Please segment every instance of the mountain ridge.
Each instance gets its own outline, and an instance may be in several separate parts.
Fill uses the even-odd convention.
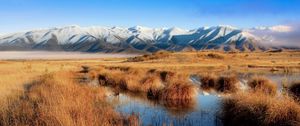
[[[36,50],[59,51],[71,51],[94,52],[155,52],[160,50],[177,51],[187,50],[186,48],[198,50],[211,49],[230,51],[236,50],[239,51],[261,51],[273,48],[281,48],[279,47],[269,47],[263,44],[261,44],[264,40],[246,31],[230,26],[201,27],[197,29],[187,30],[175,27],[171,28],[149,28],[141,26],[136,26],[128,28],[116,27],[101,27],[97,26],[87,27],[82,27],[74,25],[58,28],[43,29],[14,33],[0,36],[0,50]]]

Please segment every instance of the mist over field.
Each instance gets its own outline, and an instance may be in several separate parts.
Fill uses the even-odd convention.
[[[35,60],[40,59],[47,60],[61,59],[59,60],[66,59],[90,59],[109,58],[123,58],[137,56],[137,54],[124,54],[120,53],[116,54],[102,53],[92,53],[74,52],[67,52],[49,51],[0,51],[0,60],[16,60],[21,59],[26,60],[24,59],[31,60]]]

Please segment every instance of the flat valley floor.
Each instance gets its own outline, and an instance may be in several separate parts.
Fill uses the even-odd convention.
[[[154,75],[146,73],[158,71],[165,74],[172,73],[178,73],[178,75],[187,76],[188,81],[199,81],[196,76],[205,74],[226,75],[232,74],[239,75],[281,75],[292,75],[293,78],[299,78],[300,68],[300,52],[295,51],[273,52],[234,52],[202,51],[200,52],[160,52],[153,54],[142,55],[134,54],[98,54],[61,52],[0,52],[0,125],[41,125],[45,124],[54,125],[96,125],[105,122],[105,125],[126,125],[130,124],[135,125],[147,125],[152,123],[161,124],[188,125],[188,123],[178,121],[177,116],[182,116],[187,117],[190,122],[196,121],[192,125],[196,125],[202,121],[193,120],[200,115],[188,115],[192,112],[197,113],[195,109],[187,107],[189,109],[175,110],[171,108],[172,104],[163,104],[154,102],[143,97],[145,94],[137,95],[136,91],[143,92],[142,85],[127,85],[127,89],[126,93],[114,92],[118,88],[111,90],[101,86],[98,88],[88,86],[86,87],[76,83],[86,82],[91,83],[96,77],[96,81],[104,75],[110,76],[115,75],[114,81],[127,73],[125,80],[136,77],[144,82],[142,73],[154,79],[148,81],[156,82]],[[148,117],[143,117],[135,118],[139,113],[139,107],[143,113],[145,108],[149,108],[150,105],[150,110],[159,110],[158,113],[170,113],[168,114],[159,114],[163,118],[157,120],[167,119],[161,122],[157,122],[147,119],[153,113],[148,113]],[[206,101],[211,103],[202,102],[202,107],[206,105],[211,106],[212,103],[217,103],[220,98],[216,96],[205,97],[205,92],[200,91],[201,95],[186,94],[191,95],[201,100]],[[214,114],[208,114],[209,116],[204,116],[200,119],[207,119],[204,123],[213,123],[201,125],[218,125],[218,121],[208,119]],[[110,94],[116,94],[120,96],[123,101],[114,102]],[[100,102],[95,102],[99,94],[111,99],[107,100],[100,99]],[[94,111],[105,113],[109,110],[110,115],[105,115],[105,118],[93,112]],[[26,106],[28,105],[35,104],[39,102],[39,109]],[[99,109],[92,106],[99,103],[104,109]],[[118,102],[124,102],[124,99],[137,102],[125,102],[125,105]],[[32,112],[38,113],[40,117],[31,116]],[[18,104],[22,106],[24,111],[20,111]],[[36,84],[32,82],[38,82],[42,80],[42,84]],[[164,118],[170,114],[175,117]],[[11,118],[8,113],[15,113]],[[98,92],[99,89],[101,93],[94,94],[91,92]],[[184,89],[195,89],[188,86]],[[21,99],[25,95],[28,100]],[[283,79],[276,82],[280,83],[284,81]],[[86,97],[95,98],[96,99],[86,99]],[[92,117],[99,116],[99,120]],[[108,104],[113,104],[111,109]],[[136,108],[135,114],[131,113]],[[50,107],[48,106],[55,104],[55,106]],[[126,103],[131,105],[126,107]],[[80,119],[80,123],[75,121]],[[92,103],[90,104],[81,104],[83,103]],[[203,115],[203,110],[200,114]],[[119,113],[126,113],[124,115]],[[84,73],[85,69],[87,73]],[[79,92],[85,92],[84,94]]]

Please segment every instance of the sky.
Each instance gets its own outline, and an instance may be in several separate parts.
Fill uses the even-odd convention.
[[[0,0],[0,34],[43,28],[60,27],[69,25],[90,26],[111,26],[129,27],[138,25],[156,28],[161,27],[178,27],[188,29],[192,29],[204,26],[229,25],[240,28],[248,28],[262,26],[271,26],[293,24],[298,24],[300,21],[300,0]]]

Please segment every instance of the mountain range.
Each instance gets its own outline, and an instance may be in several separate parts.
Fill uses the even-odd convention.
[[[263,51],[273,49],[288,48],[286,47],[265,45],[266,40],[261,37],[256,36],[247,31],[229,26],[202,27],[194,30],[186,30],[174,27],[172,28],[150,28],[138,26],[128,28],[114,27],[91,27],[67,26],[67,27],[44,29],[15,33],[0,35],[0,50],[3,51],[11,50],[18,51],[38,50],[57,51],[69,51],[92,52],[155,52],[161,50],[175,51],[192,50],[203,50],[210,49],[228,51]]]

